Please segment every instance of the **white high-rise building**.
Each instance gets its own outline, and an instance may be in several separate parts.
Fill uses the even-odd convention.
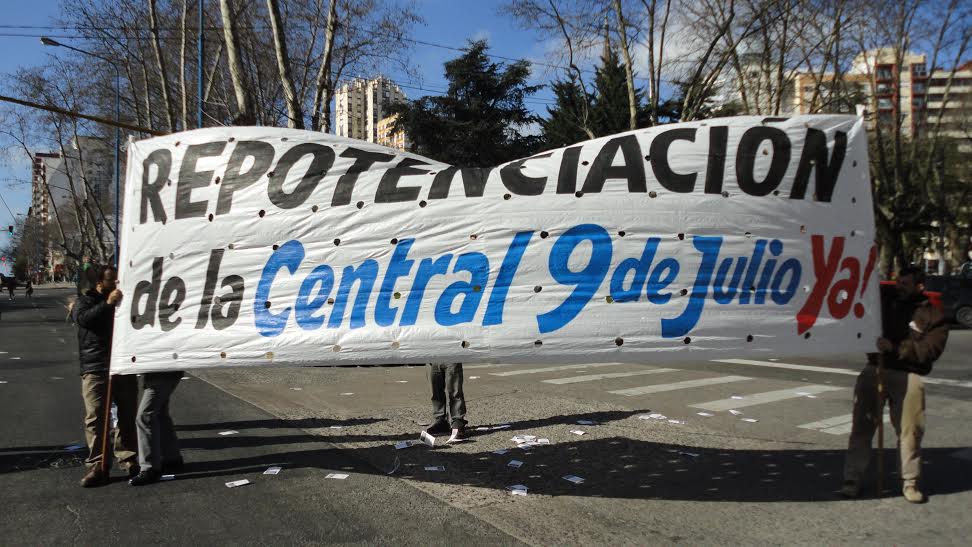
[[[335,94],[335,131],[337,135],[378,143],[378,122],[388,116],[388,107],[393,104],[406,101],[405,93],[393,82],[383,76],[370,80],[354,80],[339,87]]]

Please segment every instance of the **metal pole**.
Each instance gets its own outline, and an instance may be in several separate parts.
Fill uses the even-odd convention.
[[[203,117],[204,109],[203,103],[204,87],[204,71],[203,67],[204,53],[204,4],[205,0],[198,0],[198,48],[197,71],[197,127],[201,129],[204,125]]]
[[[104,125],[123,128],[132,131],[157,136],[164,136],[164,132],[127,123],[117,122],[107,118],[83,113],[66,109],[51,105],[37,103],[23,99],[0,95],[0,102],[6,102],[40,110],[61,114],[75,118],[89,120]]]
[[[118,125],[120,118],[120,74],[117,65],[112,64],[115,70],[115,111],[114,115],[116,124],[115,129],[114,164],[115,204],[115,254],[114,252],[116,272],[119,265],[120,241],[119,221],[120,217],[120,132]]]
[[[109,439],[111,432],[111,423],[112,383],[112,377],[109,369],[108,373],[108,379],[104,403],[104,417],[102,427],[102,445],[101,450],[102,460],[101,464],[103,473],[107,476],[110,472],[111,466],[111,460],[108,452],[109,446]]]
[[[883,355],[879,357],[877,373],[877,422],[878,444],[876,468],[877,478],[876,483],[878,499],[883,497],[884,473],[884,424],[883,420],[884,408],[884,402],[883,365]]]

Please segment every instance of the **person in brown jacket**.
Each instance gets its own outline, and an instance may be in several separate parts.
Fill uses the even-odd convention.
[[[855,499],[860,494],[861,484],[870,461],[872,439],[882,416],[878,415],[878,383],[879,375],[889,404],[891,421],[899,439],[900,472],[903,483],[903,494],[908,502],[921,503],[926,500],[919,488],[921,470],[920,447],[925,425],[924,411],[925,403],[924,389],[921,377],[931,372],[932,366],[944,350],[948,335],[948,328],[943,314],[931,305],[923,293],[925,277],[921,268],[907,267],[899,271],[895,286],[881,286],[882,334],[877,343],[878,353],[868,353],[868,363],[857,379],[854,398],[853,421],[845,463],[842,495]]]

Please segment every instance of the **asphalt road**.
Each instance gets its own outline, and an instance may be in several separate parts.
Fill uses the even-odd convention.
[[[81,439],[81,410],[72,333],[55,301],[66,293],[40,291],[35,306],[0,304],[0,381],[0,409],[13,418],[0,424],[0,486],[11,510],[0,515],[0,532],[11,543],[92,543],[104,533],[111,542],[180,543],[399,543],[658,544],[846,544],[965,544],[972,496],[972,361],[972,331],[953,331],[947,351],[928,380],[925,486],[930,502],[917,507],[903,501],[895,475],[896,453],[887,448],[885,491],[879,495],[871,485],[864,499],[849,501],[837,497],[855,377],[864,360],[856,355],[810,360],[736,360],[729,354],[721,362],[542,366],[466,365],[465,388],[472,427],[510,426],[478,432],[471,442],[445,448],[393,448],[396,441],[413,439],[430,416],[423,367],[247,369],[201,371],[182,383],[172,402],[189,466],[176,480],[137,490],[121,482],[92,492],[75,486],[81,471],[78,456],[60,449]],[[549,438],[550,444],[523,451],[510,442],[514,433]],[[223,483],[242,477],[255,484],[229,490]],[[526,484],[528,496],[511,496],[506,486]],[[284,467],[278,476],[261,475],[273,463]],[[332,471],[351,475],[344,481],[323,478]],[[567,482],[564,475],[583,476],[583,484]],[[895,446],[889,426],[885,446]],[[641,419],[652,412],[666,419]]]
[[[521,542],[476,517],[420,491],[404,481],[378,473],[352,454],[298,428],[302,424],[281,420],[196,378],[183,381],[173,397],[173,413],[188,464],[175,480],[141,488],[130,487],[115,469],[118,480],[103,488],[84,489],[77,485],[83,471],[84,451],[68,452],[63,448],[83,440],[81,399],[74,328],[66,322],[62,300],[69,291],[36,291],[34,300],[0,301],[0,383],[0,472],[0,489],[3,507],[0,513],[0,541],[3,545],[148,545],[232,544],[237,545],[318,544],[378,545],[383,544],[456,544],[476,537],[487,543],[516,544]],[[224,483],[248,478],[252,484],[230,489]],[[273,464],[283,468],[279,475],[262,475]],[[328,473],[348,473],[347,480],[326,479]],[[238,434],[222,436],[218,432],[237,429]]]

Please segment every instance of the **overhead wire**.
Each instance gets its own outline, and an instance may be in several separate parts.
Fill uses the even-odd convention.
[[[115,26],[82,26],[0,25],[0,29],[51,30],[100,31],[151,32],[151,28],[130,28]],[[371,30],[371,34],[388,36],[410,43],[458,52],[468,52],[470,47],[465,47],[394,35],[390,33]],[[497,59],[514,62],[524,61],[536,66],[567,71],[573,71],[574,67],[486,52],[486,56]],[[91,39],[91,36],[79,35],[60,35],[18,34],[0,33],[0,37],[6,36],[25,37],[43,37],[69,39]],[[182,28],[172,27],[156,27],[156,31],[175,32],[181,32]],[[241,26],[240,29],[251,30],[269,30],[270,26]],[[203,27],[204,31],[222,31],[223,27],[210,26]],[[591,74],[595,73],[594,69],[583,68],[578,70],[584,73]],[[180,40],[181,37],[160,37],[159,40]],[[663,83],[674,84],[678,82],[661,79]],[[648,78],[640,77],[634,78],[647,83]],[[151,37],[138,37],[139,40],[151,39]],[[195,26],[188,29],[195,30]]]

